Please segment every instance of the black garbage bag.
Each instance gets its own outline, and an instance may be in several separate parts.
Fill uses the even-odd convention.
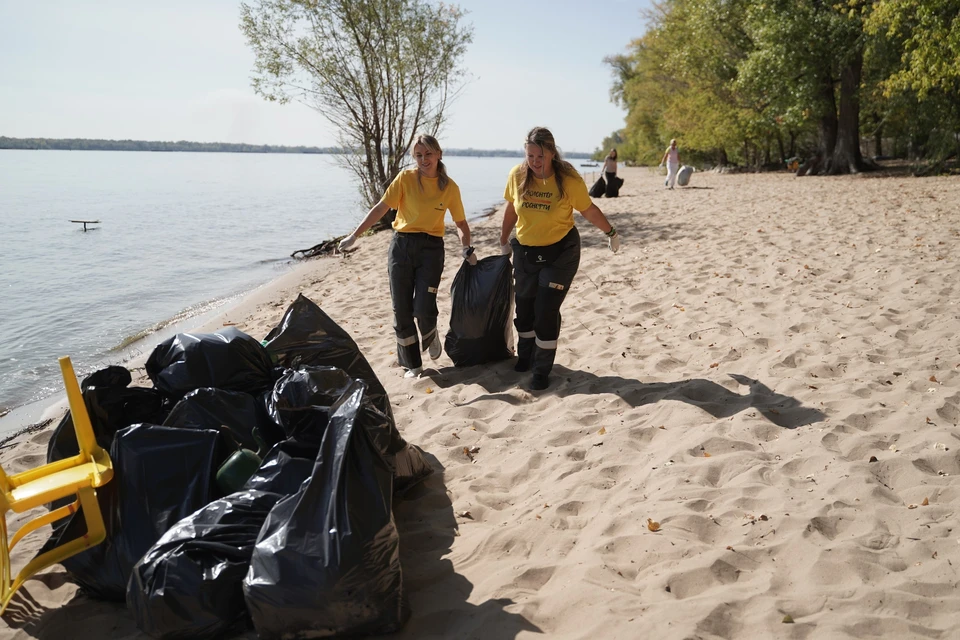
[[[165,404],[163,395],[153,388],[129,387],[132,378],[128,370],[121,366],[110,366],[93,373],[81,382],[81,390],[97,443],[101,448],[110,451],[116,431],[133,424],[146,423],[158,424],[163,422],[169,409]],[[71,414],[69,410],[56,428],[48,443],[46,459],[48,463],[77,455],[79,450]]]
[[[598,198],[603,196],[606,190],[606,184],[602,175],[597,180],[591,187],[588,192],[590,196],[594,198]]]
[[[140,387],[128,387],[132,379],[128,370],[120,366],[110,366],[93,373],[80,383],[82,395],[98,446],[110,452],[117,431],[134,424],[163,422],[168,410],[164,397],[156,389]],[[71,412],[69,410],[55,429],[47,445],[46,462],[50,463],[77,455],[79,448]],[[110,483],[97,491],[101,512],[108,512],[116,502],[114,486]],[[53,523],[52,541],[60,539],[72,518],[65,518]],[[49,506],[52,511],[73,502],[74,498],[70,496],[52,502]]]
[[[260,443],[254,433],[255,429],[266,445],[270,446],[284,439],[285,435],[280,427],[274,423],[260,399],[247,393],[208,388],[202,388],[187,393],[171,410],[163,424],[172,427],[220,430],[225,428],[229,431],[236,443],[245,448],[255,452],[260,449]]]
[[[456,274],[451,289],[451,309],[450,329],[446,335],[444,344],[446,351],[456,366],[468,366],[506,359],[511,356],[512,339],[507,338],[512,326],[513,283],[510,257],[501,255],[483,258],[474,267],[465,261]]]
[[[295,494],[299,491],[303,482],[311,476],[318,451],[316,447],[303,446],[292,440],[286,440],[276,445],[265,455],[259,468],[245,484],[243,490],[263,491],[280,494],[286,496]]]
[[[240,391],[255,395],[269,389],[275,380],[274,369],[270,356],[256,339],[232,327],[227,327],[211,334],[178,334],[156,346],[146,362],[146,372],[158,390],[174,400],[178,400],[192,390],[208,387],[229,391]]]
[[[151,547],[133,569],[127,590],[127,608],[133,614],[139,629],[154,638],[171,639],[214,638],[232,632],[240,632],[250,625],[243,594],[242,585],[259,532],[268,514],[282,495],[268,492],[244,490],[214,501],[178,522]]]
[[[433,472],[420,448],[405,441],[396,428],[388,395],[373,370],[350,335],[334,321],[315,303],[301,294],[288,308],[280,322],[267,336],[264,342],[267,350],[279,365],[292,369],[298,369],[306,365],[335,367],[343,370],[351,377],[362,380],[368,384],[368,396],[376,407],[390,419],[390,437],[386,453],[395,455],[395,491],[403,493]]]
[[[279,365],[291,369],[298,369],[305,365],[335,367],[341,369],[351,377],[365,381],[369,389],[369,397],[378,408],[392,420],[393,414],[387,393],[369,364],[350,335],[335,322],[315,303],[300,294],[294,302],[289,306],[279,324],[269,332],[264,341],[266,349]],[[398,452],[405,443],[397,431],[390,446],[390,453]]]
[[[312,475],[296,494],[280,500],[267,517],[252,555],[250,568],[243,585],[245,599],[258,635],[263,639],[385,633],[400,629],[409,611],[404,606],[398,535],[392,515],[392,469],[361,423],[366,384],[358,381],[332,410]]]
[[[618,176],[613,176],[607,183],[604,195],[609,198],[615,197],[619,197],[619,191],[623,184],[624,180]]]
[[[130,573],[142,556],[172,525],[214,499],[214,475],[222,454],[217,451],[218,432],[212,430],[180,429],[155,425],[134,425],[117,432],[110,454],[114,467],[114,478],[96,492],[106,529],[106,539],[101,543],[63,561],[63,565],[79,585],[96,597],[123,602]],[[84,534],[87,529],[81,512],[73,514],[59,535],[52,537],[41,552]]]

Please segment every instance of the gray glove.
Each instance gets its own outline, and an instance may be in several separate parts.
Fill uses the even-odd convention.
[[[509,256],[512,255],[512,245],[508,242],[505,244],[500,245],[500,251],[501,255],[505,255]]]
[[[351,234],[345,237],[339,242],[338,247],[338,251],[343,252],[353,246],[357,239],[357,235]]]
[[[471,266],[475,266],[478,260],[473,246],[468,247],[464,247],[462,253],[464,260],[468,262]]]

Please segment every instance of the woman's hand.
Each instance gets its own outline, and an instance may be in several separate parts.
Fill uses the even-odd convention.
[[[615,228],[611,227],[611,232],[607,234],[608,238],[608,246],[613,253],[617,253],[620,247],[620,237],[618,233]]]

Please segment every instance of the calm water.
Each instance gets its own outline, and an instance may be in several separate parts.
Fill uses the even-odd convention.
[[[116,349],[170,321],[192,317],[280,275],[291,266],[290,253],[351,230],[365,213],[349,174],[326,155],[0,150],[0,411],[50,396],[61,388],[57,357],[70,354],[81,376],[119,357]],[[447,156],[444,160],[461,190],[468,216],[474,216],[501,200],[507,172],[520,159]],[[101,220],[97,229],[84,233],[71,219]]]

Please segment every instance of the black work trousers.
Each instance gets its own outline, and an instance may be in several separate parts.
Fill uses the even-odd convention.
[[[554,244],[546,246],[522,246],[515,237],[510,241],[513,249],[516,313],[515,325],[518,333],[518,356],[521,362],[531,363],[533,374],[548,375],[554,363],[561,323],[560,308],[579,266],[581,252],[579,231],[574,226],[564,238]]]
[[[388,251],[388,272],[394,316],[394,326],[397,342],[398,364],[407,369],[414,369],[422,366],[421,349],[426,350],[437,337],[437,293],[444,265],[444,243],[442,238],[423,233],[395,232]],[[418,339],[417,326],[422,339]]]

